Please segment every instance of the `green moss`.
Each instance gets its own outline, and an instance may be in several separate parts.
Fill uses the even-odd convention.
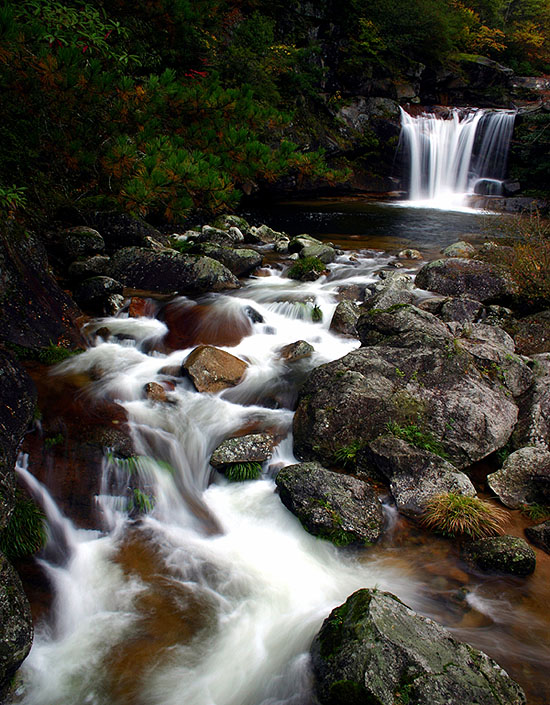
[[[153,510],[155,501],[153,497],[144,493],[143,491],[136,487],[133,491],[132,496],[128,499],[127,508],[127,512],[130,514],[148,514]]]
[[[305,258],[297,260],[290,268],[287,273],[289,278],[299,280],[312,273],[320,274],[326,270],[325,264],[317,257],[305,257]]]
[[[49,436],[44,438],[44,448],[50,449],[58,445],[61,445],[64,441],[64,437],[62,433],[59,433],[54,436]]]
[[[34,360],[46,365],[51,366],[59,363],[75,355],[80,354],[83,350],[68,349],[51,343],[48,347],[40,348],[29,348],[8,342],[7,346],[17,359],[23,361]]]
[[[350,705],[364,705],[369,702],[366,699],[367,693],[362,685],[354,681],[344,680],[340,680],[331,684],[329,697],[331,703]]]
[[[46,540],[45,517],[41,509],[36,505],[34,501],[24,495],[21,491],[17,489],[15,497],[15,505],[7,525],[0,533],[0,549],[10,560],[32,555],[44,547]]]
[[[438,455],[443,458],[447,458],[448,454],[445,451],[441,442],[431,432],[423,430],[416,424],[410,424],[402,426],[395,422],[387,422],[386,427],[387,431],[394,436],[403,440],[418,448],[423,449]]]

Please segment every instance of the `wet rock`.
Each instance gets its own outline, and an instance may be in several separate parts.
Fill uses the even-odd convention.
[[[325,265],[332,262],[336,259],[336,253],[335,249],[327,245],[321,244],[313,244],[303,248],[299,253],[301,258],[311,257],[315,257],[322,261]]]
[[[513,335],[518,353],[526,355],[534,355],[550,351],[550,310],[540,312],[536,313],[514,322],[512,327]]]
[[[309,235],[305,234],[302,234],[291,238],[288,248],[289,253],[300,253],[304,248],[314,246],[314,245],[319,246],[323,245],[322,241],[319,240]]]
[[[224,230],[228,230],[233,227],[237,228],[246,238],[251,228],[250,224],[242,217],[232,214],[225,214],[217,217],[213,224],[213,227]]]
[[[107,252],[111,253],[121,248],[134,246],[148,248],[154,247],[154,243],[167,244],[169,238],[141,219],[124,213],[106,212],[96,212],[83,215],[87,225],[100,233],[105,243]]]
[[[370,310],[377,309],[383,310],[395,306],[412,303],[415,297],[413,293],[414,283],[412,279],[409,275],[396,272],[388,272],[382,281],[374,286],[374,292],[370,297],[366,297],[362,308]]]
[[[301,340],[282,347],[279,352],[282,359],[290,363],[306,358],[310,357],[314,351],[314,347],[305,341]]]
[[[452,244],[443,250],[443,255],[446,257],[464,258],[468,259],[474,257],[476,254],[476,248],[468,242],[463,241],[459,241]]]
[[[249,274],[255,269],[261,266],[262,262],[262,255],[254,250],[242,248],[233,248],[210,244],[205,244],[200,247],[200,252],[205,255],[220,262],[237,277],[243,277]]]
[[[443,705],[473,703],[480,705],[524,705],[526,701],[522,690],[491,658],[467,644],[458,641],[444,628],[430,619],[418,615],[390,593],[364,589],[350,596],[344,604],[333,610],[314,639],[311,650],[315,689],[321,705],[333,705],[340,703],[379,705],[393,705],[397,702],[406,702],[412,705]]]
[[[478,301],[465,297],[453,297],[445,299],[441,306],[438,315],[443,321],[457,321],[462,323],[478,321],[483,315],[484,311],[484,306]]]
[[[167,402],[167,397],[166,390],[161,384],[154,382],[149,382],[144,387],[144,392],[146,397],[150,400],[156,402]]]
[[[215,393],[227,388],[235,386],[240,383],[248,366],[245,362],[227,352],[209,345],[202,345],[194,349],[183,363],[183,368],[191,378],[196,389],[200,392],[206,392]]]
[[[402,259],[419,260],[423,258],[421,253],[415,249],[409,248],[402,250],[398,253],[397,258]]]
[[[274,437],[270,434],[264,433],[255,433],[244,436],[228,439],[218,446],[210,458],[210,464],[215,468],[220,469],[229,464],[236,463],[257,462],[262,463],[271,457],[275,441]]]
[[[102,276],[106,274],[110,265],[110,259],[108,256],[100,255],[95,255],[84,260],[71,263],[68,269],[68,276],[73,280],[78,281],[95,276]]]
[[[466,295],[470,298],[483,302],[490,302],[513,296],[513,287],[510,281],[500,272],[498,268],[484,261],[462,258],[447,258],[433,261],[423,266],[416,276],[416,286],[420,288],[446,295],[455,296]]]
[[[381,344],[388,346],[408,347],[421,345],[428,346],[440,346],[452,341],[453,336],[449,328],[435,316],[411,305],[399,304],[387,309],[373,308],[360,316],[357,322],[357,329],[362,346],[371,346]]]
[[[489,486],[505,506],[515,509],[524,504],[538,503],[543,504],[550,504],[550,453],[546,448],[526,447],[514,452],[506,459],[501,469],[487,476],[487,482]]]
[[[519,418],[512,439],[513,447],[520,448],[527,446],[534,446],[546,449],[550,448],[550,417],[547,412],[550,407],[550,360],[546,360],[547,354],[533,357],[532,363],[534,375],[534,383],[528,391],[519,401]]]
[[[336,307],[330,325],[329,329],[333,332],[354,337],[359,336],[355,327],[361,313],[360,307],[351,301],[340,301]]]
[[[60,238],[64,252],[65,258],[70,261],[94,255],[103,253],[105,249],[105,242],[103,238],[97,230],[84,226],[79,226],[67,229],[60,233]]]
[[[550,519],[540,524],[524,529],[525,534],[531,543],[545,551],[545,552],[550,554]]]
[[[282,502],[291,512],[297,516],[306,530],[314,535],[327,539],[338,545],[347,545],[353,543],[374,543],[380,536],[383,529],[383,515],[380,503],[367,483],[352,477],[342,475],[327,470],[317,463],[303,463],[283,468],[277,475],[276,482]]]
[[[164,293],[174,292],[193,294],[239,288],[239,283],[235,276],[219,262],[208,257],[197,257],[181,254],[173,250],[154,251],[143,248],[132,247],[120,250],[112,258],[111,275],[128,287]]]
[[[430,451],[415,447],[401,439],[391,436],[382,436],[369,445],[364,457],[367,462],[375,466],[376,470],[390,482],[390,489],[399,511],[408,516],[418,516],[424,512],[429,501],[436,495],[449,492],[474,497],[476,493],[474,486],[468,477],[443,458]]]
[[[20,580],[17,574],[5,557],[0,552],[0,700],[4,696],[16,671],[28,654],[32,645],[33,631],[31,612]]]
[[[288,242],[288,238],[286,234],[281,232],[276,231],[264,224],[258,227],[251,227],[246,238],[248,242],[259,244],[274,244],[278,242],[284,241]]]
[[[121,283],[109,277],[102,276],[98,276],[87,279],[76,288],[74,293],[75,299],[80,306],[85,310],[97,315],[113,315],[123,304],[124,300],[122,296],[123,287]]]
[[[254,323],[264,323],[264,318],[257,310],[250,306],[246,306],[244,311],[248,318]]]
[[[524,539],[506,535],[480,539],[467,544],[463,547],[462,556],[467,562],[485,572],[494,572],[526,577],[534,572],[536,565],[536,554]]]
[[[222,245],[235,245],[235,244],[244,242],[244,236],[238,228],[234,227],[224,230],[207,225],[203,226],[200,234],[197,239],[198,242],[203,243],[208,243]]]

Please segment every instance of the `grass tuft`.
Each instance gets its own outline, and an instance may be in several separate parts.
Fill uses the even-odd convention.
[[[498,535],[501,531],[503,525],[507,518],[506,512],[500,508],[476,497],[471,497],[454,493],[448,493],[435,496],[428,502],[426,509],[421,518],[421,523],[426,527],[446,536],[466,536],[474,539]]]
[[[394,436],[403,440],[418,448],[426,450],[438,455],[444,459],[448,458],[448,454],[446,453],[442,444],[431,432],[423,430],[416,424],[401,425],[395,422],[387,422],[386,427],[387,431]]]
[[[262,468],[261,464],[258,462],[249,461],[251,462],[232,463],[227,465],[224,469],[224,473],[228,480],[232,482],[241,482],[251,480],[255,480],[259,478],[261,474]]]

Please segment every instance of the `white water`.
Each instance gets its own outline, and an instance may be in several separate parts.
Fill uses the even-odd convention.
[[[393,591],[411,605],[417,600],[417,586],[409,577],[380,558],[365,559],[309,535],[279,501],[272,478],[277,468],[293,462],[291,431],[292,412],[287,408],[265,408],[261,399],[285,398],[299,377],[318,364],[342,356],[359,343],[330,334],[328,327],[336,302],[333,289],[343,283],[374,281],[374,271],[388,259],[359,257],[355,262],[346,257],[331,267],[331,276],[310,284],[299,284],[278,275],[254,279],[234,296],[219,296],[210,303],[223,318],[251,306],[265,319],[231,351],[251,365],[241,385],[217,395],[197,393],[189,381],[179,377],[166,405],[143,400],[142,388],[148,382],[166,380],[161,368],[181,363],[192,348],[170,354],[146,353],[144,343],[164,333],[158,322],[146,319],[104,319],[87,327],[95,343],[86,352],[62,364],[59,373],[101,371],[101,378],[93,384],[93,394],[118,400],[128,412],[139,460],[132,465],[106,457],[102,493],[97,499],[104,521],[103,532],[77,530],[59,511],[45,490],[21,465],[19,472],[47,513],[52,535],[42,562],[56,594],[52,620],[38,627],[33,648],[22,669],[21,701],[27,705],[261,705],[297,705],[310,701],[310,684],[307,653],[313,636],[331,609],[360,587],[376,586]],[[229,485],[207,462],[214,447],[252,421],[284,437],[260,481]],[[144,493],[155,497],[154,511],[136,524],[126,514],[129,487],[137,482]],[[316,347],[312,359],[297,363],[293,374],[278,355],[279,348],[301,338]],[[92,333],[102,326],[138,341],[107,342]],[[323,310],[323,323],[311,322],[313,303]],[[128,555],[140,550],[150,557],[136,564]]]
[[[474,193],[477,183],[486,180],[494,184],[499,194],[500,185],[506,174],[507,156],[515,118],[514,111],[486,111],[479,109],[456,109],[451,110],[448,118],[427,112],[415,118],[401,109],[402,123],[402,142],[409,158],[409,198],[411,204],[451,210],[464,208],[466,195]]]

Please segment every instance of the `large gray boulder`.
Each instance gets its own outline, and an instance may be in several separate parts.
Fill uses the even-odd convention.
[[[219,469],[232,463],[263,462],[271,457],[275,441],[274,437],[270,434],[264,433],[254,433],[225,440],[218,446],[212,454],[210,460],[210,464],[215,468]]]
[[[430,619],[418,615],[391,593],[362,589],[350,596],[345,603],[332,611],[313,641],[311,652],[315,688],[321,705],[394,705],[399,702],[414,705],[524,705],[526,701],[524,693],[499,665],[482,652],[453,638],[447,630]]]
[[[550,519],[540,524],[530,527],[525,528],[524,532],[529,541],[549,554],[550,554]]]
[[[356,324],[361,313],[360,307],[352,301],[345,300],[339,302],[337,305],[330,323],[330,331],[353,337],[357,337]]]
[[[536,554],[523,538],[506,535],[479,539],[465,545],[462,550],[462,557],[474,566],[485,572],[508,574],[523,577],[533,573],[536,566]]]
[[[222,264],[237,277],[244,277],[262,265],[262,255],[254,250],[247,248],[234,248],[206,243],[199,246],[199,252],[204,255],[218,261]]]
[[[430,433],[439,441],[450,461],[459,469],[485,457],[506,444],[516,424],[519,411],[512,395],[526,386],[531,374],[525,363],[506,348],[480,339],[453,334],[450,328],[434,316],[411,306],[399,306],[394,310],[369,312],[361,316],[357,325],[364,346],[339,359],[314,369],[301,389],[294,421],[294,445],[296,456],[302,460],[332,460],[340,448],[353,444],[365,445],[387,432],[388,422],[406,426],[413,424]]]
[[[282,502],[290,511],[298,517],[306,530],[314,535],[330,540],[337,545],[360,544],[369,544],[374,542],[381,536],[384,521],[381,505],[370,486],[363,481],[327,470],[318,463],[304,463],[286,467],[279,472],[276,478],[276,482]]]
[[[110,275],[128,287],[163,293],[177,292],[184,294],[194,294],[238,288],[240,286],[237,278],[221,263],[208,257],[199,257],[181,254],[171,249],[159,251],[136,247],[129,247],[118,251],[112,258]]]
[[[450,492],[475,497],[477,492],[468,476],[458,470],[450,463],[435,453],[413,446],[405,441],[393,436],[383,436],[372,442],[366,452],[366,460],[375,466],[376,470],[389,481],[390,489],[399,511],[408,516],[419,516],[425,511],[430,500],[437,495]]]
[[[414,283],[411,276],[398,272],[388,272],[384,271],[382,280],[371,287],[372,293],[370,297],[366,297],[362,308],[367,309],[387,309],[393,306],[412,303],[415,298],[413,291],[414,287]]]
[[[502,468],[487,476],[487,482],[489,486],[505,506],[515,509],[524,504],[538,503],[543,504],[550,504],[550,452],[544,448],[532,447],[524,447],[511,454],[504,462]]]
[[[513,287],[511,283],[498,268],[484,261],[455,257],[433,261],[423,266],[416,276],[416,283],[417,287],[445,295],[456,296],[466,295],[471,298],[484,302],[489,302],[509,298],[513,293]]]
[[[526,393],[518,400],[519,408],[519,415],[518,422],[512,437],[513,447],[518,448],[526,446],[534,446],[546,449],[550,448],[550,416],[548,412],[550,405],[550,354],[546,353],[534,356],[531,362],[534,374],[534,383]]]

